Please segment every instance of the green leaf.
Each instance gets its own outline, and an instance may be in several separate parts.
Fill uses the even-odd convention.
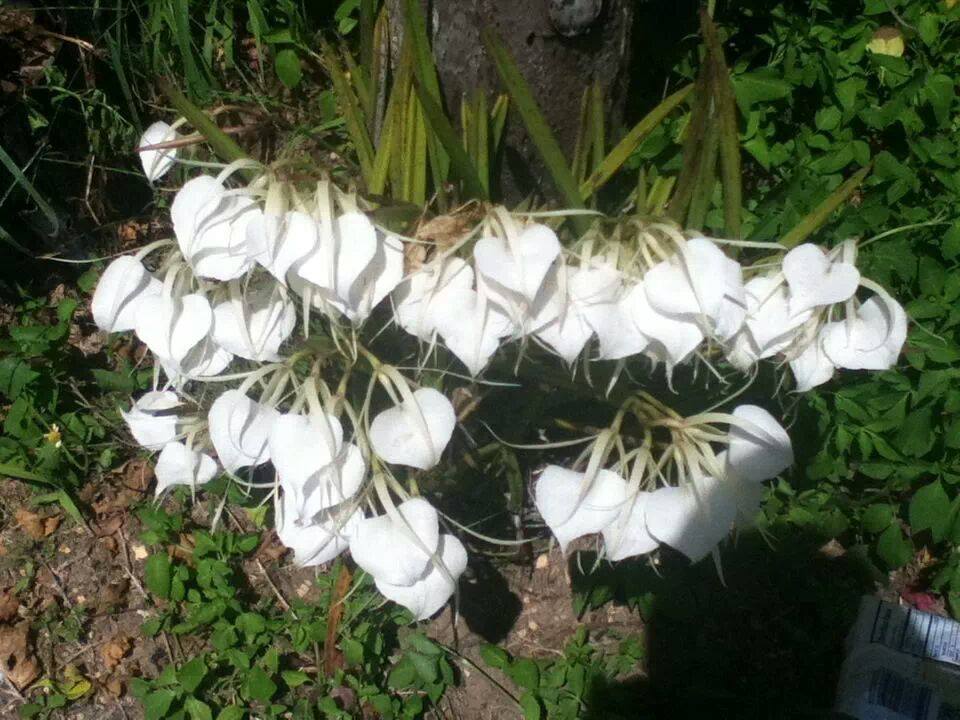
[[[164,552],[159,552],[150,556],[147,560],[144,567],[145,581],[148,588],[151,592],[160,598],[167,599],[170,594],[172,579],[172,567],[168,555]]]
[[[287,686],[292,689],[300,686],[310,681],[310,676],[301,671],[296,671],[286,670],[281,672],[281,676]]]
[[[199,686],[207,674],[207,668],[203,656],[198,656],[185,663],[178,672],[178,678],[181,685],[187,693],[193,693]]]
[[[535,662],[528,658],[521,658],[512,663],[506,672],[510,677],[518,686],[533,691],[538,690],[540,675],[539,668]]]
[[[570,170],[570,166],[534,98],[529,86],[506,48],[495,34],[488,27],[482,33],[484,42],[493,59],[500,77],[507,89],[524,123],[531,138],[553,179],[554,183],[569,207],[575,209],[585,207],[579,188]],[[585,233],[591,224],[585,216],[573,216],[571,220],[579,233]]]
[[[51,206],[37,190],[33,184],[0,144],[0,162],[8,171],[12,175],[14,182],[20,185],[36,204],[46,218],[49,224],[49,236],[55,236],[59,233],[60,226],[58,216]]]
[[[4,396],[11,402],[16,400],[25,387],[40,377],[40,373],[32,369],[29,364],[20,358],[10,356],[0,360],[0,395]]]
[[[933,428],[932,407],[928,406],[913,411],[908,414],[897,436],[897,447],[904,454],[913,457],[921,457],[931,450],[936,439]]]
[[[933,110],[939,125],[944,126],[950,121],[952,107],[955,100],[955,81],[945,74],[935,74],[928,78],[924,89],[926,98]]]
[[[264,617],[257,613],[248,612],[240,615],[236,621],[236,627],[250,639],[260,633],[265,631],[266,627],[266,621]]]
[[[911,527],[914,531],[930,530],[933,540],[938,542],[944,538],[950,526],[952,511],[951,503],[940,481],[935,481],[917,490],[910,502],[909,509],[909,519]]]
[[[427,684],[435,682],[438,675],[437,656],[428,656],[415,651],[408,651],[407,656],[415,668],[418,676]]]
[[[877,553],[890,569],[895,569],[903,566],[912,559],[913,552],[912,543],[904,536],[898,524],[893,524],[884,531],[877,542]]]
[[[291,48],[283,48],[276,53],[274,64],[277,76],[286,87],[292,89],[297,87],[300,83],[302,79],[302,73],[301,64],[299,56],[295,50]]]
[[[217,716],[217,720],[241,720],[244,716],[245,712],[243,708],[236,706],[230,706],[223,709]]]
[[[209,705],[202,701],[194,697],[188,697],[184,703],[184,708],[189,716],[190,720],[212,720],[212,711]]]
[[[488,644],[481,647],[480,652],[481,657],[488,666],[499,669],[504,669],[510,664],[510,657],[508,653],[498,646]]]
[[[245,693],[250,699],[259,701],[265,703],[269,702],[277,690],[277,685],[265,671],[258,667],[252,667],[248,674],[245,685]]]
[[[168,689],[160,689],[150,693],[143,699],[145,720],[165,720],[168,716],[168,712],[176,696],[175,691]]]
[[[540,720],[541,716],[541,706],[535,696],[526,691],[520,698],[519,703],[523,714],[524,720]]]
[[[756,103],[775,100],[787,97],[792,93],[793,89],[790,83],[778,76],[772,70],[759,70],[751,72],[743,73],[733,76],[733,83],[735,94],[743,112],[747,114],[751,106]]]
[[[866,532],[877,534],[886,529],[894,521],[894,512],[892,507],[888,504],[877,503],[869,506],[864,512],[861,518],[863,527]]]
[[[792,248],[801,243],[827,221],[836,209],[849,199],[858,188],[870,171],[870,165],[858,171],[834,191],[792,229],[780,239],[780,243],[786,248]]]

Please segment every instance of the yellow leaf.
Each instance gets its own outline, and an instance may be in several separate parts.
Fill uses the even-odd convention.
[[[878,28],[874,33],[871,40],[867,46],[870,51],[879,54],[897,57],[903,56],[905,49],[905,44],[903,36],[899,29],[890,26]]]

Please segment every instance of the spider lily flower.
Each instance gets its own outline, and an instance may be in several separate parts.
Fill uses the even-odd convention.
[[[325,515],[320,519],[304,523],[298,520],[296,510],[292,505],[292,501],[285,493],[280,503],[276,528],[278,537],[283,545],[294,551],[294,563],[301,567],[312,567],[331,561],[349,547],[349,538],[363,518],[363,510],[357,509],[345,520],[335,515]]]
[[[457,421],[452,404],[443,394],[431,388],[421,388],[412,393],[412,398],[405,399],[401,404],[380,412],[370,425],[369,438],[373,451],[386,462],[405,465],[425,470],[437,465],[443,452],[450,440]]]
[[[601,530],[607,559],[617,561],[636,556],[647,554],[659,547],[659,541],[650,534],[646,525],[646,509],[651,492],[637,492],[632,498],[628,498],[619,509],[618,516]]]
[[[854,317],[849,317],[844,320],[828,323],[821,331],[823,352],[835,366],[848,369],[885,370],[895,366],[907,335],[907,318],[901,306],[885,293],[872,296],[858,307]]]
[[[757,276],[745,284],[747,313],[745,323],[745,329],[757,350],[756,357],[760,359],[770,357],[787,348],[795,339],[802,326],[811,318],[813,313],[809,309],[794,313],[790,308],[791,297],[787,286],[771,277]]]
[[[608,360],[617,360],[642,353],[647,349],[651,341],[641,330],[636,321],[636,305],[645,301],[645,293],[642,283],[636,283],[624,290],[616,301],[608,306],[606,311],[588,313],[588,319],[597,336],[599,343],[598,358]]]
[[[844,302],[853,296],[860,282],[860,274],[856,267],[850,263],[832,259],[818,246],[807,243],[793,248],[783,257],[782,270],[790,289],[790,312],[794,315],[813,308]]]
[[[786,431],[770,413],[761,407],[752,405],[741,405],[734,409],[732,416],[742,422],[730,425],[729,434],[729,446],[726,457],[726,464],[735,476],[747,482],[761,482],[775,477],[793,463],[794,458],[791,441]]]
[[[698,237],[687,240],[680,252],[650,269],[644,276],[644,285],[649,303],[657,313],[673,318],[701,323],[704,330],[721,341],[727,341],[735,335],[743,323],[746,313],[746,305],[740,265],[729,257],[707,238]]]
[[[224,392],[215,400],[208,413],[208,427],[211,441],[224,468],[232,474],[243,467],[254,466],[269,462],[268,438],[270,430],[280,414],[274,409],[253,401],[239,390],[229,390]]]
[[[645,353],[654,360],[665,362],[669,372],[674,366],[685,361],[696,349],[704,339],[704,333],[696,322],[660,313],[651,305],[644,283],[640,281],[624,299],[627,314],[632,318],[639,331],[650,340]]]
[[[166,149],[145,150],[138,153],[144,173],[151,184],[166,174],[175,163],[177,155],[177,148],[164,148]],[[138,143],[138,147],[146,147],[176,140],[178,135],[170,125],[162,121],[156,121],[145,130]]]
[[[203,485],[212,480],[217,475],[217,464],[208,454],[189,449],[183,442],[170,442],[163,446],[155,466],[155,473],[157,480],[155,493],[158,497],[171,487],[181,485],[193,488]]]
[[[797,392],[805,392],[827,382],[833,377],[835,369],[834,365],[824,352],[822,345],[822,336],[815,334],[811,341],[807,342],[796,356],[788,361],[795,380]]]
[[[379,591],[387,598],[408,609],[417,621],[427,619],[443,607],[456,590],[456,583],[466,568],[468,559],[466,551],[461,542],[453,535],[444,534],[439,537],[437,556],[444,569],[437,567],[432,561],[419,579],[411,585],[393,585],[375,577],[375,583]]]
[[[566,265],[557,266],[556,271],[548,275],[542,290],[544,297],[539,299],[534,314],[535,335],[568,363],[573,363],[594,333],[594,325],[600,325],[605,315],[611,312],[621,291],[622,281],[620,274],[613,266],[602,262],[583,266],[571,272]]]
[[[506,239],[494,237],[483,237],[474,244],[473,255],[477,270],[487,280],[496,285],[498,290],[515,294],[518,300],[533,303],[549,271],[560,254],[561,245],[554,231],[543,224],[531,224],[524,228],[517,237]]]
[[[356,323],[365,319],[376,305],[403,279],[403,246],[395,237],[381,238],[369,218],[361,212],[349,211],[336,218],[336,228],[332,235],[322,232],[314,249],[294,266],[295,277],[291,277],[292,287],[302,294],[308,289],[313,293],[313,303],[319,307],[331,306]]]
[[[305,522],[321,511],[339,504],[354,496],[362,485],[367,468],[361,452],[354,444],[343,445],[343,431],[339,420],[331,414],[313,414],[308,415],[286,414],[280,416],[271,426],[268,437],[268,446],[270,457],[278,473],[280,485],[284,492],[285,512],[297,521]]]
[[[451,315],[448,311],[450,300],[455,303],[457,296],[472,291],[474,280],[474,271],[463,259],[453,257],[426,264],[399,284],[393,294],[396,321],[405,331],[426,342],[432,341],[438,330],[440,318]]]
[[[288,271],[297,263],[305,258],[316,248],[319,236],[316,222],[307,214],[296,210],[292,210],[279,217],[266,212],[252,219],[247,227],[247,249],[250,256],[280,282],[286,285],[288,281]]]
[[[541,474],[535,486],[535,505],[564,552],[571,541],[582,536],[600,532],[617,519],[625,502],[627,489],[626,481],[616,473],[608,470],[600,470],[584,494],[585,473],[573,471],[550,464]]]
[[[173,391],[153,391],[145,394],[133,403],[130,411],[120,413],[136,441],[142,446],[151,451],[161,450],[166,444],[174,441],[178,435],[180,420],[173,410],[182,404]]]
[[[271,284],[255,288],[243,298],[232,298],[217,304],[213,309],[213,339],[217,345],[233,355],[260,362],[272,362],[280,359],[279,348],[294,330],[297,318],[296,307],[286,296],[285,291]]]
[[[482,292],[466,287],[456,287],[443,294],[443,302],[435,305],[435,321],[437,330],[445,345],[466,367],[471,375],[476,376],[484,369],[498,349],[502,338],[512,335],[515,327],[511,319]]]
[[[398,518],[388,514],[365,519],[359,522],[349,540],[350,553],[357,565],[367,572],[378,582],[409,587],[421,580],[431,563],[431,559],[438,549],[440,536],[437,512],[427,501],[420,498],[413,498],[402,503],[396,507]]]
[[[110,263],[99,280],[91,302],[91,309],[94,320],[98,327],[107,332],[116,332],[133,330],[136,325],[136,313],[141,302],[146,298],[153,296],[159,296],[162,290],[162,283],[151,275],[139,260],[131,256],[120,256]]]
[[[255,229],[261,221],[262,211],[252,198],[240,195],[230,195],[218,179],[208,176],[199,176],[188,181],[178,192],[171,206],[171,216],[176,237],[182,254],[198,276],[223,281],[239,278],[251,269],[254,263],[248,243],[248,231],[253,223]]]
[[[697,562],[707,556],[732,529],[738,514],[736,486],[730,479],[699,475],[680,486],[662,487],[652,492],[646,502],[645,514],[646,528],[652,537],[682,553],[693,562]]]
[[[757,515],[760,511],[765,488],[762,482],[755,482],[744,480],[736,476],[736,471],[729,464],[727,451],[721,451],[716,457],[718,465],[724,468],[725,475],[727,482],[732,483],[737,510],[735,524],[738,529],[745,529],[753,526]]]
[[[136,334],[158,358],[168,376],[176,383],[183,377],[215,375],[223,371],[232,360],[232,354],[213,343],[210,336],[213,324],[213,314],[208,301],[202,294],[191,294],[178,296],[163,293],[147,297],[139,303],[136,315]]]

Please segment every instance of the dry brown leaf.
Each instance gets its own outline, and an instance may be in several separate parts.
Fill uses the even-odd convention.
[[[126,655],[129,651],[131,646],[131,642],[129,638],[122,635],[118,635],[101,647],[100,654],[106,670],[113,670]]]
[[[19,608],[19,602],[12,589],[0,591],[0,622],[9,622],[16,618]]]
[[[40,667],[32,653],[29,643],[29,621],[24,621],[15,626],[0,626],[0,671],[12,682],[14,686],[21,690],[30,685],[38,676],[40,672]]]
[[[21,507],[15,514],[15,519],[22,530],[34,540],[42,540],[50,535],[56,530],[60,523],[60,516],[55,516],[45,517]]]
[[[122,696],[124,688],[123,682],[119,677],[112,676],[103,683],[104,688],[111,696],[118,698]]]

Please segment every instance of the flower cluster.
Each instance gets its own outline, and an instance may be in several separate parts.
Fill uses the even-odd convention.
[[[848,242],[829,252],[811,244],[789,249],[763,244],[764,256],[744,267],[722,241],[684,234],[668,223],[625,222],[607,236],[602,226],[565,248],[549,225],[493,207],[470,234],[414,263],[407,240],[375,224],[360,201],[323,179],[307,191],[248,160],[184,182],[170,208],[174,237],[112,261],[101,277],[92,302],[93,319],[107,332],[133,331],[154,356],[154,388],[122,413],[135,440],[157,457],[157,493],[179,484],[195,489],[223,472],[242,487],[266,489],[274,501],[277,533],[300,565],[319,565],[349,549],[356,564],[372,576],[383,595],[409,608],[416,618],[428,617],[449,600],[468,559],[460,540],[441,531],[441,516],[417,491],[414,473],[406,490],[393,474],[398,466],[424,471],[437,466],[456,429],[458,417],[449,398],[380,361],[362,342],[364,323],[380,306],[429,353],[442,344],[475,378],[506,343],[535,343],[567,363],[615,361],[616,373],[637,355],[665,366],[668,378],[680,363],[725,359],[736,369],[750,372],[759,360],[778,356],[790,367],[800,391],[827,381],[836,368],[879,369],[893,366],[905,339],[906,318],[898,303],[855,269],[856,246]],[[585,534],[600,534],[609,560],[648,553],[664,543],[697,561],[756,512],[761,484],[793,462],[789,439],[779,423],[763,409],[743,404],[730,414],[709,412],[684,419],[639,389],[570,470],[549,465],[536,481],[535,504],[562,546]],[[176,127],[156,122],[144,135],[141,157],[147,177],[155,182],[176,163]],[[257,178],[245,186],[235,181],[236,171],[256,169]],[[860,287],[872,294],[861,302]]]

